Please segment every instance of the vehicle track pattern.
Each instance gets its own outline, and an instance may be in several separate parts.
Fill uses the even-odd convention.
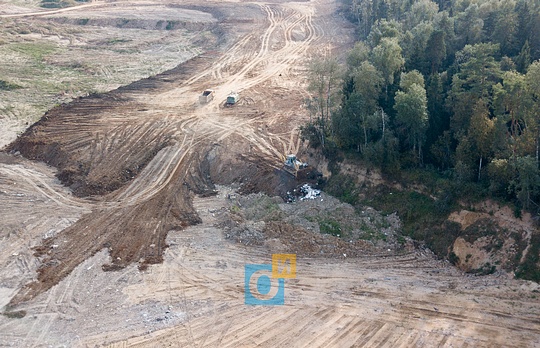
[[[133,301],[139,303],[151,298],[163,300],[181,295],[186,303],[196,303],[194,307],[184,306],[183,310],[193,312],[188,324],[178,325],[110,344],[109,347],[143,347],[166,344],[199,347],[278,346],[307,347],[313,346],[346,347],[408,347],[415,346],[462,347],[492,347],[497,340],[504,340],[506,346],[525,347],[540,337],[537,322],[540,305],[536,302],[517,308],[509,292],[489,291],[486,282],[495,282],[495,278],[488,280],[473,276],[463,283],[463,274],[441,261],[436,261],[430,252],[420,250],[398,255],[373,255],[347,260],[316,258],[300,258],[297,270],[298,278],[287,282],[285,306],[270,307],[244,306],[243,301],[242,268],[245,263],[258,263],[269,257],[269,251],[264,248],[228,244],[222,245],[223,239],[211,235],[216,220],[211,209],[226,204],[227,194],[222,192],[219,196],[195,199],[194,204],[204,223],[189,228],[183,233],[174,233],[169,240],[174,245],[162,265],[156,266],[155,275],[127,290]],[[209,255],[208,250],[220,250],[220,255]],[[167,274],[167,279],[159,274]],[[460,290],[452,293],[450,289]]]
[[[85,215],[78,221],[55,236],[45,240],[36,253],[43,258],[37,281],[30,283],[12,300],[12,304],[24,302],[55,285],[85,259],[103,249],[108,250],[112,259],[111,263],[103,266],[107,271],[121,268],[138,261],[142,266],[162,262],[162,255],[167,246],[165,241],[168,231],[185,227],[200,222],[190,203],[192,193],[205,194],[212,191],[212,185],[201,169],[200,163],[213,144],[233,139],[249,145],[250,150],[268,161],[267,168],[278,168],[283,152],[292,149],[284,144],[294,142],[292,133],[282,135],[283,139],[273,133],[260,134],[259,129],[264,126],[266,116],[254,110],[242,113],[220,110],[216,103],[224,98],[230,86],[242,86],[239,90],[247,90],[274,77],[295,61],[316,38],[311,23],[311,16],[275,5],[259,5],[265,20],[261,36],[247,35],[222,55],[196,58],[173,70],[149,79],[142,80],[107,94],[81,98],[67,105],[51,110],[10,147],[10,151],[19,151],[28,158],[43,161],[60,169],[58,177],[78,195],[88,197],[95,202],[92,213]],[[215,103],[202,107],[194,107],[192,102],[173,97],[175,93],[198,90],[200,80],[219,75],[223,77],[222,87],[218,91]],[[259,42],[257,53],[244,56],[248,62],[229,76],[222,70],[223,64],[237,64],[248,51],[243,48],[255,39]],[[309,27],[306,40],[293,42],[291,30],[299,25]],[[284,46],[277,51],[273,50],[271,42],[278,33],[286,38]],[[61,197],[50,197],[60,204],[66,204]],[[66,241],[58,244],[59,237]],[[169,102],[160,104],[165,98]]]
[[[526,291],[512,283],[506,290],[496,290],[496,278],[469,278],[421,250],[395,255],[369,253],[359,258],[304,258],[299,261],[298,278],[287,282],[285,305],[271,308],[244,306],[243,271],[245,263],[268,263],[269,249],[229,243],[216,226],[215,209],[231,203],[227,194],[215,192],[214,182],[241,182],[244,189],[274,186],[275,169],[281,166],[281,155],[300,151],[297,124],[307,116],[301,104],[306,96],[305,83],[301,76],[311,55],[332,49],[336,29],[318,12],[325,2],[248,4],[260,10],[238,35],[238,41],[222,51],[208,52],[166,72],[104,94],[89,96],[51,110],[9,148],[30,159],[42,161],[59,169],[58,177],[75,195],[55,182],[49,169],[34,170],[27,162],[0,166],[0,193],[11,209],[21,209],[28,231],[18,230],[14,219],[9,220],[10,231],[0,235],[7,248],[0,256],[0,264],[17,271],[9,284],[21,291],[9,294],[13,308],[22,308],[31,314],[20,325],[13,321],[0,321],[0,337],[21,347],[66,343],[76,346],[146,347],[165,346],[205,347],[276,346],[297,346],[390,347],[431,346],[493,347],[505,341],[507,346],[524,347],[540,343],[538,300],[523,298]],[[216,100],[203,106],[197,104],[198,93],[209,86],[216,87]],[[225,108],[222,101],[231,90],[240,91],[245,100],[232,108]],[[29,235],[43,235],[44,242],[36,246]],[[10,218],[8,209],[0,206],[0,218]],[[86,310],[94,298],[100,307]],[[84,327],[84,337],[79,337],[79,328]],[[31,215],[32,207],[41,213]]]

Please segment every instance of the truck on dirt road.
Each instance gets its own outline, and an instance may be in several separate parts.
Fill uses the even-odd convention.
[[[237,92],[231,91],[231,93],[227,96],[226,103],[227,106],[231,106],[235,105],[238,101],[239,99],[239,95]]]
[[[199,97],[199,103],[201,104],[205,104],[213,100],[214,96],[214,90],[208,89],[206,89]]]

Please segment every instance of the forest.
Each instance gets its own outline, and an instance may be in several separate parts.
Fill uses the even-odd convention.
[[[463,186],[472,185],[486,195],[514,204],[518,213],[525,209],[537,214],[540,202],[540,177],[539,168],[540,132],[540,0],[342,0],[341,14],[355,25],[356,44],[343,63],[328,57],[313,60],[310,67],[309,88],[314,96],[307,101],[312,120],[302,128],[303,137],[309,139],[311,146],[321,148],[329,158],[343,154],[357,158],[376,167],[386,176],[399,176],[402,172],[412,170],[430,172]]]

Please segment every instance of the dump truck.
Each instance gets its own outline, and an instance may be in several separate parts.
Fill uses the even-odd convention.
[[[214,90],[208,89],[207,88],[199,97],[199,102],[200,104],[204,104],[210,102],[214,97]]]
[[[227,106],[231,106],[234,105],[238,102],[239,98],[239,94],[233,91],[231,91],[231,93],[227,96],[226,103]]]
[[[290,155],[287,155],[284,162],[283,169],[288,173],[296,177],[297,177],[298,173],[304,170],[308,167],[308,164],[297,159],[296,155],[292,154],[288,154]]]

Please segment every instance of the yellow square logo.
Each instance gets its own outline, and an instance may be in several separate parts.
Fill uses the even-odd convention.
[[[286,279],[296,278],[296,254],[272,254],[272,278],[288,278]]]

